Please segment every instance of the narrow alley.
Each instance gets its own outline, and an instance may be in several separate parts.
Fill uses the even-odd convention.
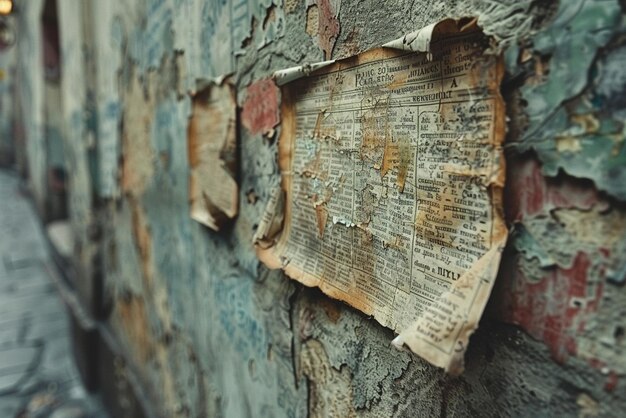
[[[585,418],[625,416],[626,405],[626,0],[390,0],[0,0],[0,168],[0,235],[0,418],[283,418],[544,417]]]
[[[19,176],[5,170],[0,170],[0,270],[0,418],[77,418],[86,417],[105,418],[105,414],[100,411],[99,402],[91,397],[83,387],[73,359],[70,339],[71,331],[69,319],[62,301],[58,295],[50,275],[56,273],[41,227],[29,200],[20,186]]]

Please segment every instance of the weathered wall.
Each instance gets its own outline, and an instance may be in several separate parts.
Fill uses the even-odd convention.
[[[15,70],[16,50],[15,45],[0,45],[0,113],[2,116],[0,119],[0,165],[6,165],[12,163],[14,159],[13,129],[13,124],[15,116],[13,106],[13,91],[15,83]],[[3,18],[7,26],[13,28],[11,32],[15,33],[15,21],[11,18]]]
[[[93,188],[95,184],[96,151],[94,96],[94,61],[92,56],[93,40],[90,27],[93,19],[89,2],[76,3],[70,0],[58,0],[58,17],[60,30],[61,68],[60,90],[63,99],[60,113],[64,121],[63,130],[63,147],[66,160],[66,187],[71,191],[68,196],[67,209],[74,235],[76,280],[75,285],[84,303],[90,310],[94,310],[94,285],[98,282],[97,273],[93,270],[98,266],[97,249],[94,240],[98,230],[95,220]]]
[[[41,212],[45,205],[47,158],[45,151],[47,147],[44,132],[44,82],[43,49],[40,23],[43,1],[35,0],[20,8],[16,16],[18,24],[17,45],[17,60],[16,81],[17,85],[15,102],[20,107],[17,109],[20,126],[20,135],[24,140],[25,152],[29,167],[28,171],[30,183],[37,206]]]
[[[77,259],[86,289],[104,279],[105,320],[163,416],[416,416],[446,415],[509,416],[550,415],[610,416],[625,409],[626,227],[625,73],[622,68],[626,47],[623,3],[616,0],[528,1],[441,1],[267,0],[262,1],[146,0],[63,2],[58,4],[62,30],[62,85],[65,152],[70,170],[70,208],[77,241]],[[272,187],[278,183],[274,124],[280,98],[267,79],[274,70],[309,62],[351,56],[444,17],[477,16],[485,32],[493,36],[506,59],[507,75],[502,87],[508,112],[506,210],[512,233],[488,311],[470,345],[464,375],[452,379],[414,355],[390,348],[391,332],[361,314],[258,264],[251,240]],[[240,110],[240,214],[233,224],[218,234],[191,220],[188,214],[187,124],[195,81],[231,73],[237,89]],[[33,188],[37,196],[42,188],[42,78],[37,27],[41,1],[28,1],[20,9],[19,82]]]

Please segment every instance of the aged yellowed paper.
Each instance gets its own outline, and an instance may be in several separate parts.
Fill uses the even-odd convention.
[[[271,268],[283,268],[288,276],[308,286],[318,286],[328,295],[346,302],[399,333],[393,344],[407,347],[432,363],[456,374],[463,370],[463,355],[470,335],[477,326],[492,287],[507,233],[503,219],[501,199],[504,179],[504,161],[501,147],[505,130],[505,107],[498,91],[503,69],[500,57],[484,53],[489,43],[471,20],[445,20],[380,48],[341,61],[325,63],[322,68],[311,72],[302,67],[280,72],[277,79],[293,79],[282,87],[282,128],[279,145],[279,160],[282,177],[281,189],[274,193],[255,237],[259,258]]]
[[[236,216],[238,211],[238,186],[235,178],[238,166],[236,136],[236,102],[234,90],[231,84],[224,83],[211,83],[193,96],[192,103],[192,113],[188,129],[188,153],[191,169],[189,186],[190,208],[191,218],[215,230],[219,230],[222,223]]]

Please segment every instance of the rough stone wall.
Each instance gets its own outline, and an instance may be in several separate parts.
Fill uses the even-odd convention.
[[[29,180],[37,206],[42,212],[45,205],[47,159],[45,151],[47,149],[44,132],[44,90],[43,46],[41,40],[41,23],[40,23],[43,1],[35,0],[20,8],[19,12],[15,17],[18,29],[17,39],[16,78],[17,87],[14,102],[19,106],[17,110],[20,127],[20,135],[23,139],[28,168]]]
[[[69,191],[68,196],[67,209],[73,232],[76,257],[73,264],[76,271],[74,284],[83,302],[91,311],[95,311],[95,285],[101,281],[95,270],[99,263],[97,246],[98,226],[95,220],[96,216],[94,194],[97,147],[95,134],[94,83],[94,60],[92,56],[92,48],[96,48],[89,27],[93,18],[89,4],[85,2],[77,3],[71,0],[57,0],[58,18],[60,30],[61,68],[60,88],[62,97],[60,112],[64,121],[63,130],[63,147],[66,163],[66,186]]]
[[[0,112],[3,116],[0,119],[0,165],[6,165],[12,163],[14,159],[13,130],[14,113],[13,106],[13,91],[15,83],[15,69],[16,49],[14,45],[4,48],[0,48]],[[11,21],[11,27],[16,25]]]
[[[86,288],[104,280],[104,319],[163,417],[226,416],[530,416],[534,415],[611,416],[624,410],[626,261],[626,173],[624,77],[625,34],[624,5],[616,0],[526,1],[451,1],[261,0],[142,0],[74,2],[58,1],[62,29],[62,88],[65,152],[69,162],[72,223],[78,240],[77,259]],[[465,374],[453,379],[414,355],[391,349],[392,332],[360,313],[258,265],[251,241],[269,193],[279,180],[276,161],[277,113],[281,97],[268,80],[274,70],[325,59],[348,57],[444,17],[479,16],[479,24],[495,39],[494,52],[505,54],[507,73],[502,86],[508,112],[506,211],[512,232],[489,308],[467,352]],[[229,73],[238,91],[240,163],[240,216],[218,234],[191,220],[188,213],[187,129],[191,96],[199,81]],[[18,72],[33,189],[40,194],[45,155],[41,151],[42,78],[37,30],[41,1],[28,1],[21,6]]]

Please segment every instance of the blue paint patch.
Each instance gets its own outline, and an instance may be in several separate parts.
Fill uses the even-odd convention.
[[[150,69],[158,69],[164,56],[172,53],[173,49],[173,31],[172,27],[173,17],[173,13],[164,0],[150,0],[145,14],[145,19],[142,25],[135,29],[130,38],[129,45],[129,54],[137,64],[139,68],[145,72]]]
[[[618,2],[614,0],[578,0],[561,2],[556,19],[549,27],[538,33],[533,42],[535,52],[548,58],[549,77],[539,83],[529,82],[521,88],[522,97],[527,101],[528,127],[520,143],[511,144],[521,153],[533,147],[543,165],[543,172],[549,176],[556,176],[561,169],[571,176],[593,180],[597,188],[604,191],[621,200],[626,201],[626,154],[623,123],[617,123],[604,111],[608,98],[591,90],[584,91],[590,85],[594,75],[599,73],[598,63],[594,64],[598,49],[605,47],[616,34],[626,31]],[[512,56],[515,50],[506,59],[507,64],[515,66]]]

